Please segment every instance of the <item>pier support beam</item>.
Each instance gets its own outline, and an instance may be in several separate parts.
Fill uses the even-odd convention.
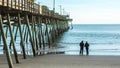
[[[8,29],[8,26],[6,26],[6,30],[5,35],[7,40]],[[3,50],[5,50],[5,46],[4,45]]]
[[[37,35],[38,37],[37,32],[36,27],[37,29],[36,22],[36,16],[33,16],[32,14],[32,33],[33,37],[32,35],[33,38],[35,50],[38,51],[38,42]],[[37,52],[36,54],[38,54]]]
[[[41,19],[42,18],[38,17],[38,33],[39,45],[39,49],[43,48],[42,47],[42,28]],[[40,53],[41,55],[41,52]]]
[[[17,63],[19,63],[18,57],[16,49],[15,42],[12,30],[11,28],[10,17],[9,13],[7,14],[7,18],[9,29],[11,38],[13,45],[13,49],[16,62]]]
[[[51,30],[52,34],[51,32],[52,39],[52,42],[56,41],[55,40],[55,28],[54,19],[51,19],[51,20],[52,32]]]
[[[38,44],[39,46],[38,41],[38,32],[40,31],[37,31],[38,26],[36,25],[38,25],[36,21],[37,21],[36,16],[33,18],[33,23],[34,21],[33,25],[34,23],[34,29],[35,37],[36,49],[38,52],[38,46],[39,48]]]
[[[43,50],[45,50],[45,42],[43,30],[42,25],[42,20],[43,20],[42,18],[40,22],[41,26],[41,30],[42,40]]]
[[[30,37],[31,46],[32,48],[33,56],[35,57],[36,56],[35,52],[36,54],[33,41],[32,34],[30,28],[29,19],[27,14],[26,16],[25,19],[26,17],[26,22],[28,29]]]
[[[14,41],[15,40],[16,41],[18,29],[18,28],[17,26],[15,33]],[[11,39],[9,47],[11,50],[11,46],[13,45],[12,42],[12,41]],[[14,27],[14,29],[15,29],[15,28]]]
[[[21,27],[21,20],[19,12],[18,14],[18,24],[20,35],[21,40],[20,44],[21,48],[22,46],[23,58],[26,59],[26,54],[25,49],[24,45],[25,46],[24,42],[23,35]]]
[[[5,52],[8,63],[9,68],[14,68],[13,65],[13,63],[10,55],[10,51],[8,47],[7,40],[6,42],[6,37],[4,32],[3,25],[2,16],[0,14],[0,30],[2,35],[3,41],[5,48]]]
[[[1,39],[2,34],[1,36],[1,30],[0,33],[0,45],[2,40]]]
[[[45,31],[48,38],[47,39],[49,49],[50,47],[50,39],[48,29],[49,20],[46,18],[45,21],[46,21],[45,26],[46,24],[46,31]]]

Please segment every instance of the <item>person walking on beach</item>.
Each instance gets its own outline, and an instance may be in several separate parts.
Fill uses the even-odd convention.
[[[85,47],[86,51],[86,55],[89,55],[89,44],[86,40]]]
[[[80,54],[83,55],[84,48],[84,44],[82,40],[80,43]]]

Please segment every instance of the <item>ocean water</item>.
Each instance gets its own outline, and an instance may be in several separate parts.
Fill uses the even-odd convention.
[[[79,48],[79,44],[83,39],[84,43],[87,40],[90,45],[90,55],[116,55],[114,56],[120,55],[120,24],[73,24],[73,29],[70,29],[62,35],[60,37],[58,41],[56,42],[58,46],[62,47],[57,50],[64,51],[65,51],[65,54],[68,55],[79,55],[80,47]],[[17,35],[16,44],[17,52],[21,53],[22,50],[19,44],[20,42],[20,38],[19,34]],[[26,42],[28,43],[25,43],[25,47],[27,52],[27,54],[32,54],[32,50],[31,47],[30,42]],[[0,54],[3,54],[3,42],[0,42]],[[8,36],[7,41],[8,45],[10,42],[10,36],[8,31]],[[86,52],[84,49],[84,54],[85,56]]]
[[[64,48],[59,49],[65,51],[65,54],[70,55],[79,55],[79,51],[80,49],[79,44],[83,39],[84,43],[85,41],[89,41],[88,42],[90,45],[90,51],[89,49],[90,55],[116,55],[114,56],[120,55],[120,24],[73,24],[73,29],[71,29],[66,32],[61,36],[59,41],[57,42],[59,46],[60,45],[64,47]],[[85,56],[86,52],[84,49],[84,54]]]

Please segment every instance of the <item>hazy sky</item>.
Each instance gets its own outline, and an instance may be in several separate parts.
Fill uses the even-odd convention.
[[[59,12],[60,10],[59,4],[60,6],[61,4],[63,9],[64,8],[66,12],[70,13],[70,17],[73,18],[73,23],[86,24],[98,24],[96,23],[101,24],[120,24],[120,0],[56,0],[56,11]],[[37,4],[38,2],[39,1],[41,5],[47,5],[51,10],[53,7],[53,0],[37,0]]]

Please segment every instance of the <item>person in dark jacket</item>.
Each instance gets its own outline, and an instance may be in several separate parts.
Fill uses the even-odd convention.
[[[89,44],[86,40],[85,47],[86,51],[86,55],[89,55]]]
[[[80,43],[80,54],[83,55],[84,48],[84,44],[82,40]]]

